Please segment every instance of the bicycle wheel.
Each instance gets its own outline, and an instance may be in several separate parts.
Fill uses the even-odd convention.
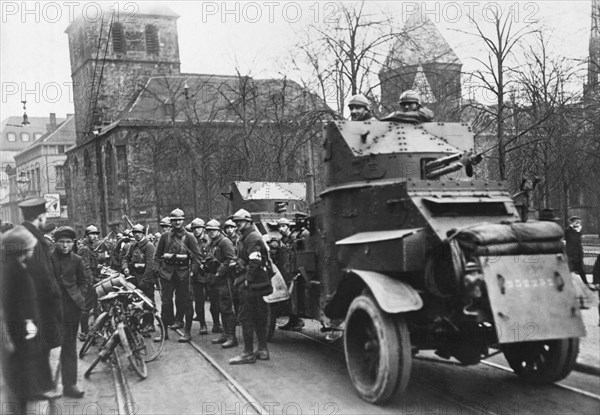
[[[119,334],[121,339],[121,343],[125,350],[131,366],[141,379],[145,379],[147,376],[147,368],[145,359],[146,357],[146,350],[142,336],[135,331],[133,331],[127,326],[123,324],[119,326]]]
[[[150,311],[145,311],[140,320],[140,327],[139,332],[143,340],[146,351],[145,361],[148,363],[158,358],[164,347],[166,335],[165,328],[161,318],[157,313]]]
[[[98,317],[90,328],[88,332],[88,336],[81,348],[79,352],[79,358],[83,358],[93,344],[95,344],[101,339],[106,337],[104,331],[108,321],[109,321],[109,316],[107,312],[102,312]]]
[[[106,350],[106,353],[102,353],[104,348],[107,344],[111,338],[106,336],[103,341],[102,345],[98,354],[92,363],[84,373],[84,377],[87,378],[90,376],[93,370],[101,360],[104,360],[104,358],[109,356],[113,353],[117,343],[116,341],[112,341],[110,345],[108,350]]]

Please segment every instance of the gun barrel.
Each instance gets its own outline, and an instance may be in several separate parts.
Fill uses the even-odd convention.
[[[432,161],[428,162],[425,166],[427,172],[431,172],[434,169],[441,166],[447,165],[455,161],[459,160],[462,156],[462,154],[458,153],[452,155],[443,157]]]

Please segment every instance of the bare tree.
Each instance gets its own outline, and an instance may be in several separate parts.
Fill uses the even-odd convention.
[[[498,172],[501,180],[505,180],[507,176],[506,171],[505,121],[511,115],[505,110],[507,94],[513,81],[508,75],[512,56],[515,48],[521,41],[537,31],[530,26],[517,29],[513,26],[513,15],[504,11],[498,7],[489,8],[489,14],[485,20],[491,20],[492,33],[488,34],[488,28],[472,15],[468,16],[470,21],[474,26],[474,32],[466,32],[484,41],[488,54],[487,60],[474,58],[483,68],[475,71],[470,75],[479,83],[483,89],[494,96],[496,103],[494,107],[480,106],[480,110],[486,112],[489,117],[494,120],[495,124],[496,147],[498,152]]]
[[[393,18],[382,13],[367,13],[364,2],[357,5],[338,4],[339,8],[335,18],[320,25],[311,25],[303,36],[304,40],[298,43],[292,57],[293,66],[300,71],[307,67],[311,74],[311,80],[305,83],[326,102],[333,105],[339,114],[344,114],[344,103],[347,97],[361,92],[375,101],[377,97],[375,91],[379,85],[377,75],[387,55],[389,41],[397,37],[401,32],[395,28]]]

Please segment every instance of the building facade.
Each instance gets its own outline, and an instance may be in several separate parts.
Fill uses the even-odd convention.
[[[16,209],[15,202],[26,195],[23,191],[29,190],[27,184],[24,179],[20,191],[16,184],[17,174],[16,169],[15,156],[45,134],[57,127],[57,123],[61,123],[66,119],[62,118],[57,119],[55,114],[51,113],[49,117],[26,117],[27,123],[24,123],[25,118],[22,116],[12,116],[2,121],[0,134],[0,217],[3,222],[19,223],[18,209]],[[15,181],[11,187],[11,176]]]

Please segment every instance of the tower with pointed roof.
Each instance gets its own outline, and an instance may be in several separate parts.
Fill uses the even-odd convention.
[[[598,102],[600,99],[600,0],[592,0],[591,19],[591,27],[589,45],[589,53],[588,62],[587,81],[584,90],[584,99],[589,102]]]
[[[381,101],[384,112],[398,110],[398,98],[403,91],[410,89],[418,91],[424,104],[436,113],[436,119],[444,121],[458,121],[461,95],[461,76],[462,64],[456,54],[439,31],[433,22],[421,13],[416,13],[407,20],[404,29],[404,34],[398,37],[393,45],[379,74],[381,89]]]
[[[101,15],[95,19],[81,17],[72,22],[66,30],[68,33],[78,145],[90,139],[94,131],[114,121],[148,77],[154,75],[179,75],[180,69],[178,39],[176,22],[179,16],[166,7],[155,3],[150,4],[140,4],[135,13],[115,13],[113,9],[103,8]]]

